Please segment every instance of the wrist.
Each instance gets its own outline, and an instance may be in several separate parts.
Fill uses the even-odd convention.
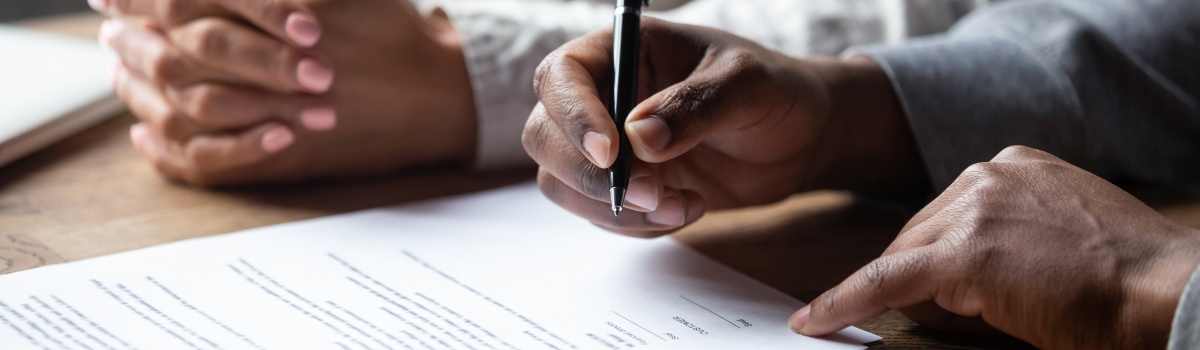
[[[819,70],[830,100],[830,137],[836,144],[833,149],[838,150],[827,181],[828,187],[871,193],[905,192],[917,188],[925,189],[929,186],[928,176],[903,110],[889,78],[881,66],[873,60],[864,56],[855,56],[847,58],[829,58],[814,62]]]
[[[1121,310],[1121,324],[1117,325],[1117,329],[1125,330],[1125,346],[1132,348],[1165,348],[1171,333],[1176,312],[1185,290],[1200,263],[1200,231],[1188,228],[1178,228],[1178,241],[1167,245],[1157,254],[1157,258],[1149,262],[1141,269],[1137,269],[1134,276],[1126,281],[1124,288],[1126,296],[1124,305]],[[1170,222],[1167,226],[1177,226]]]

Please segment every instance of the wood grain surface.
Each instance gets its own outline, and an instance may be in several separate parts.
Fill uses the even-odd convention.
[[[121,252],[189,238],[222,234],[256,227],[499,187],[532,179],[531,168],[493,173],[473,173],[452,169],[429,169],[388,176],[221,190],[204,190],[168,183],[157,176],[148,164],[138,158],[128,141],[128,127],[135,121],[131,115],[123,115],[0,169],[0,273]],[[880,254],[912,213],[835,192],[816,192],[796,196],[780,203],[764,207],[714,213],[674,237],[710,257],[800,299],[810,300]],[[1017,339],[945,333],[917,326],[896,312],[890,312],[860,326],[885,338],[875,349],[1021,349],[1030,347]],[[1193,227],[1200,227],[1200,199],[1167,190],[1145,190],[1137,193],[1167,216]],[[23,22],[28,27],[92,37],[101,19],[98,15],[83,14]]]

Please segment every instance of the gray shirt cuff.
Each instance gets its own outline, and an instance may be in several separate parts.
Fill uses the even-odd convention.
[[[1200,268],[1197,268],[1191,277],[1189,282],[1182,295],[1177,308],[1168,345],[1168,350],[1183,350],[1200,348]]]
[[[1082,112],[1069,79],[1046,66],[1035,56],[1017,44],[1002,38],[985,36],[951,37],[939,35],[910,41],[902,46],[863,48],[862,52],[870,56],[881,65],[890,78],[907,117],[912,132],[936,190],[945,189],[966,168],[974,163],[988,161],[1007,146],[1020,144],[1043,149],[1061,150],[1083,144]]]

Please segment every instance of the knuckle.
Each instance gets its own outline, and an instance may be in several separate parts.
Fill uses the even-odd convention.
[[[662,120],[673,130],[682,125],[698,125],[703,123],[712,112],[711,103],[717,94],[717,87],[703,83],[681,83],[669,89],[665,95],[660,109],[656,114],[660,115]]]
[[[168,113],[160,117],[158,125],[162,133],[167,139],[176,140],[180,140],[186,138],[190,133],[191,128],[185,117],[180,116],[178,113]]]
[[[980,162],[971,165],[965,169],[961,177],[970,180],[975,180],[975,182],[984,181],[996,178],[1003,174],[1003,170],[997,163],[985,162]]]
[[[554,81],[553,76],[556,70],[561,68],[565,57],[561,50],[556,50],[550,54],[537,65],[534,74],[533,87],[535,95],[541,97],[547,92],[546,85]]]
[[[185,22],[190,19],[194,10],[194,1],[190,0],[157,0],[158,18],[169,26]]]
[[[151,80],[172,85],[181,83],[185,74],[186,69],[181,56],[168,48],[162,47],[154,52],[149,62],[149,66],[146,73]]]
[[[1032,148],[1020,145],[1014,145],[1004,148],[1000,153],[1000,155],[1017,156],[1027,156],[1034,155],[1040,152]]]
[[[253,0],[248,1],[253,9],[256,15],[257,13],[259,19],[268,20],[282,19],[285,13],[290,12],[284,5],[287,2],[266,0]]]
[[[545,117],[545,112],[543,107],[539,104],[527,122],[521,136],[522,144],[527,154],[536,162],[543,165],[542,150],[543,145],[548,136],[549,129],[548,122]]]
[[[218,20],[214,19],[203,19],[192,25],[188,31],[189,37],[185,42],[181,44],[184,49],[190,51],[195,55],[203,57],[220,56],[228,54],[231,48],[231,42],[229,37],[227,28]]]
[[[604,180],[603,176],[606,171],[595,166],[592,163],[581,156],[576,156],[571,158],[573,164],[570,165],[571,169],[577,169],[576,177],[579,188],[589,197],[597,200],[606,201],[610,200],[608,195],[610,188]]]
[[[221,97],[222,93],[220,88],[209,84],[204,84],[192,87],[183,93],[181,103],[183,111],[187,114],[198,124],[213,124],[220,116]]]
[[[258,59],[254,61],[260,70],[276,77],[280,77],[286,80],[293,79],[289,77],[294,75],[293,70],[301,59],[299,53],[289,48],[283,47],[278,48],[280,49],[272,50],[263,55],[258,55]]]
[[[892,259],[882,258],[874,261],[865,266],[863,270],[863,288],[868,288],[874,291],[881,291],[886,287],[887,279],[894,267],[894,263]]]
[[[735,48],[727,51],[723,54],[723,59],[726,69],[736,77],[754,79],[767,76],[767,69],[762,61],[758,52],[745,48]]]
[[[841,304],[843,289],[846,287],[843,285],[838,285],[829,289],[819,297],[813,300],[810,306],[814,314],[829,315],[836,315],[841,313]]]
[[[213,166],[211,157],[210,157],[198,147],[193,144],[190,144],[184,148],[183,159],[189,171],[189,176],[190,182],[197,184],[207,184],[211,183]]]

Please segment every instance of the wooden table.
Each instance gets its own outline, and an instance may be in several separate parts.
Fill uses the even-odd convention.
[[[126,137],[134,117],[124,114],[6,167],[0,169],[0,273],[121,252],[189,238],[209,236],[262,226],[388,205],[488,189],[531,179],[531,169],[482,174],[442,169],[421,170],[391,176],[214,191],[191,188],[162,181],[134,152]],[[796,196],[784,202],[766,207],[715,213],[674,237],[713,258],[800,299],[810,300],[880,254],[907,219],[908,214],[885,206],[858,201],[840,192],[817,192]],[[885,338],[879,349],[978,348],[998,349],[1029,348],[1015,339],[971,336],[940,332],[920,327],[893,311],[860,326]],[[1200,228],[1200,199],[1182,197],[1169,192],[1149,191],[1142,196],[1169,217]],[[42,19],[21,23],[29,27],[93,37],[101,17],[85,14]]]

